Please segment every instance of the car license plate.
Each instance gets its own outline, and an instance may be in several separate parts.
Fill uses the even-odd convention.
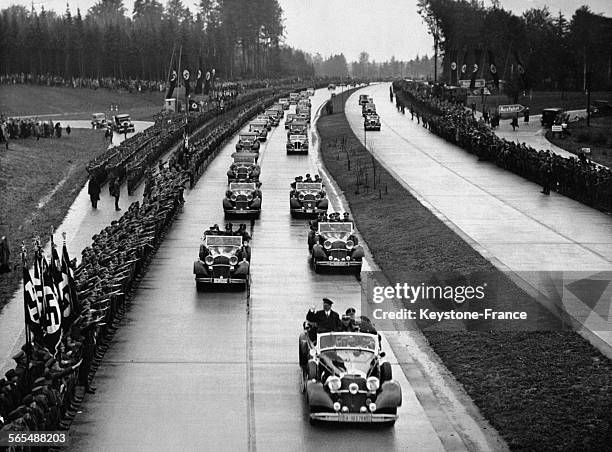
[[[307,208],[306,211],[308,213],[313,213],[313,209],[309,208]]]
[[[228,279],[222,278],[213,278],[213,283],[228,283],[229,281]]]
[[[339,416],[339,421],[342,422],[370,422],[372,421],[371,414],[369,413],[364,414],[356,413],[340,413]]]

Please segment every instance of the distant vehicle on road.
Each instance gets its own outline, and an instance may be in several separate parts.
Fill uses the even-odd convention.
[[[326,213],[328,209],[329,204],[323,184],[319,182],[296,182],[294,187],[290,193],[290,209],[292,217],[308,217],[317,218],[320,213]]]
[[[612,116],[612,105],[609,101],[601,100],[596,100],[591,102],[591,116],[597,117]]]
[[[225,214],[225,218],[248,218],[255,219],[260,217],[261,212],[262,196],[261,192],[257,187],[257,183],[245,182],[231,182],[223,200],[223,206]]]
[[[97,129],[102,129],[107,127],[107,121],[105,113],[96,113],[92,114],[92,121],[91,119],[92,128]]]
[[[561,108],[546,108],[542,110],[541,125],[544,127],[550,127],[556,123],[560,123],[564,114],[565,114],[565,110]]]
[[[365,117],[364,122],[364,127],[366,131],[380,131],[381,129],[380,117],[376,114],[370,114]]]
[[[132,133],[136,130],[132,122],[129,114],[120,114],[113,116],[113,128],[118,134]]]
[[[318,227],[316,231],[311,230],[308,237],[308,244],[311,254],[312,265],[315,272],[319,273],[323,267],[335,269],[353,269],[358,276],[360,274],[362,266],[362,261],[364,257],[364,251],[362,246],[357,244],[357,239],[354,233],[354,227],[351,221],[344,222],[319,222]]]
[[[358,101],[359,105],[363,107],[363,105],[368,103],[369,101],[369,96],[366,94],[361,94]]]
[[[247,243],[243,241],[243,237],[238,235],[229,236],[221,235],[206,235],[203,242],[200,246],[199,257],[194,263],[193,271],[195,275],[197,291],[205,286],[218,285],[239,285],[248,286],[250,270],[250,248]]]

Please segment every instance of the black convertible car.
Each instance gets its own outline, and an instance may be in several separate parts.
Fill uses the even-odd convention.
[[[203,242],[200,247],[198,260],[195,260],[193,270],[198,290],[207,285],[232,285],[236,284],[245,286],[249,284],[250,265],[250,248],[243,241],[243,237],[236,235],[227,236],[221,235],[206,235]]]

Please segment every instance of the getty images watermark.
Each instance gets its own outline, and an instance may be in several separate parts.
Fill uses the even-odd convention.
[[[445,331],[554,331],[587,328],[599,331],[611,331],[612,272],[591,273],[581,272],[528,272],[509,275],[499,272],[482,272],[465,275],[450,273],[415,273],[405,276],[402,282],[389,283],[380,272],[364,272],[362,276],[362,315],[368,316],[380,330],[404,330],[414,328]]]

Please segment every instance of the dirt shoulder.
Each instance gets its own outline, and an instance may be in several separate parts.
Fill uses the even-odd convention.
[[[581,152],[582,148],[589,148],[591,152],[588,156],[588,158],[602,165],[612,168],[612,117],[602,117],[598,118],[591,118],[589,128],[586,124],[586,119],[582,119],[568,124],[568,130],[570,135],[562,137],[557,134],[553,134],[549,129],[546,133],[546,138],[555,145],[567,151],[577,155]]]
[[[484,415],[514,450],[610,450],[612,425],[612,363],[580,336],[572,331],[555,331],[555,320],[543,309],[538,312],[540,325],[549,331],[518,332],[514,331],[493,332],[483,327],[478,331],[436,331],[428,325],[420,325],[427,339],[446,366],[463,386]],[[323,163],[343,191],[352,211],[356,225],[380,267],[392,284],[406,281],[416,272],[459,272],[465,274],[484,271],[497,278],[502,297],[494,302],[497,308],[538,305],[533,300],[422,205],[375,161],[354,135],[343,113],[322,116],[318,123]],[[376,166],[377,188],[371,181]],[[361,186],[357,187],[357,171],[361,171]],[[369,174],[369,187],[365,186],[365,173]],[[342,110],[335,104],[334,113]],[[342,102],[338,94],[334,103]]]

